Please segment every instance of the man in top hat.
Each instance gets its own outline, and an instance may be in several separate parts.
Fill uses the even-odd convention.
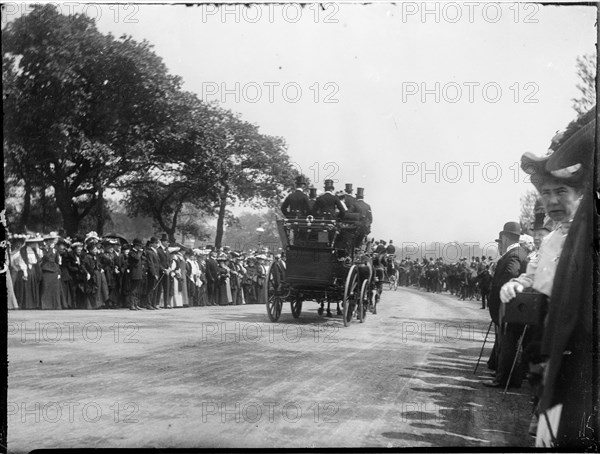
[[[520,246],[519,241],[521,233],[521,225],[517,222],[507,222],[499,233],[499,238],[496,240],[501,257],[498,261],[491,285],[488,305],[490,314],[496,330],[496,339],[488,365],[497,372],[495,378],[491,383],[484,383],[485,386],[491,387],[504,388],[508,380],[516,352],[518,340],[523,328],[521,325],[511,326],[505,326],[501,319],[501,313],[500,290],[505,283],[518,276],[526,269],[527,259],[527,252]],[[524,371],[518,364],[513,373],[509,386],[520,387]]]
[[[521,168],[531,175],[531,181],[540,193],[545,212],[558,225],[541,243],[536,259],[530,262],[525,273],[502,288],[502,302],[508,302],[519,292],[528,287],[548,297],[547,314],[543,315],[543,333],[537,354],[532,362],[545,364],[543,375],[543,390],[540,397],[539,408],[540,413],[537,446],[548,446],[548,433],[554,435],[556,446],[585,446],[598,433],[598,423],[590,425],[590,416],[594,414],[592,389],[594,344],[593,329],[593,247],[595,209],[594,204],[594,168],[596,111],[595,107],[567,127],[566,131],[555,137],[548,153],[540,158],[528,153],[522,155]],[[546,423],[555,419],[560,422],[549,430]]]
[[[393,243],[393,240],[389,240],[389,243],[386,248],[386,253],[388,254],[395,255],[396,251],[395,247]]]
[[[355,212],[356,210],[355,206],[356,204],[356,198],[352,195],[353,191],[353,185],[350,183],[346,183],[345,186],[345,193],[344,202],[348,210],[348,212]]]
[[[324,188],[325,192],[316,199],[314,207],[315,216],[328,219],[343,218],[346,210],[339,198],[334,195],[334,189],[333,180],[327,178],[324,183]]]
[[[373,220],[371,208],[369,204],[364,201],[364,188],[357,188],[356,199],[354,205],[354,209],[360,216],[361,226],[359,229],[355,245],[357,248],[361,245],[364,239],[371,231],[371,225]]]
[[[208,305],[213,306],[217,305],[216,297],[217,290],[219,283],[219,268],[218,264],[216,260],[217,254],[214,250],[211,249],[206,263],[207,295]]]
[[[128,254],[128,263],[130,292],[129,297],[129,310],[140,310],[140,296],[142,292],[142,282],[144,275],[143,264],[142,262],[143,246],[141,239],[137,238],[133,240],[132,247]]]
[[[317,195],[317,188],[313,187],[309,187],[309,214],[315,215],[314,214],[314,206],[316,201]]]
[[[309,197],[304,193],[304,189],[306,186],[306,181],[305,176],[301,175],[296,177],[295,186],[295,190],[287,196],[281,206],[281,210],[286,218],[303,217],[307,216],[310,212]]]
[[[343,206],[345,211],[348,212],[348,208],[346,204],[345,203],[345,192],[340,190],[341,191],[336,191],[335,196],[339,199]]]
[[[171,255],[168,249],[169,243],[168,234],[162,233],[160,240],[160,244],[157,248],[157,253],[160,269],[160,273],[158,285],[156,289],[155,302],[154,308],[160,306],[160,298],[162,293],[164,307],[165,309],[170,308],[169,302],[171,289],[170,286],[170,278],[169,276],[171,260]]]
[[[160,308],[157,299],[157,290],[161,273],[161,269],[160,260],[158,255],[159,239],[153,236],[149,240],[146,248],[145,249],[145,253],[147,265],[147,301],[145,305],[148,309],[152,309],[156,310]]]

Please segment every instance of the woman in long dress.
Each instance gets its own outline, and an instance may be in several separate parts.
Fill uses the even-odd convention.
[[[39,248],[39,245],[44,239],[37,237],[26,240],[26,246],[22,251],[22,256],[26,262],[27,266],[27,273],[23,276],[24,284],[23,301],[20,308],[27,309],[41,309],[40,291],[41,277],[41,272],[39,262],[41,259],[42,255]]]
[[[220,254],[217,259],[219,267],[219,280],[217,286],[217,303],[220,305],[231,305],[233,301],[232,296],[230,284],[230,269],[227,264],[228,258],[226,254]]]
[[[12,238],[9,255],[10,263],[9,261],[10,274],[7,278],[8,302],[8,309],[18,309],[22,306],[25,292],[25,285],[24,276],[27,276],[27,263],[23,257],[25,242],[25,236],[21,237]]]
[[[171,262],[169,268],[169,275],[171,280],[172,296],[171,303],[173,307],[183,307],[182,276],[180,267],[179,262],[180,261],[179,248],[176,247],[168,249],[172,253],[171,258]]]

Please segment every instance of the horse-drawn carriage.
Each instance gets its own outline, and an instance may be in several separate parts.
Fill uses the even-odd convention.
[[[279,233],[287,261],[276,261],[271,264],[267,272],[266,293],[266,303],[268,316],[273,323],[279,320],[284,302],[290,302],[292,317],[297,318],[301,315],[303,301],[314,301],[320,304],[342,303],[342,311],[344,326],[350,325],[355,314],[360,322],[364,321],[370,306],[374,300],[375,281],[373,267],[368,257],[364,253],[364,246],[355,244],[360,235],[361,222],[347,215],[343,220],[327,219],[314,219],[311,215],[305,218],[281,219],[277,221]]]

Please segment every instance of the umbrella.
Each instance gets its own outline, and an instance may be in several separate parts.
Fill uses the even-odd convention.
[[[125,237],[119,234],[115,233],[110,233],[106,235],[103,236],[106,238],[115,238],[119,240],[121,244],[121,245],[126,244],[130,243],[129,242]]]

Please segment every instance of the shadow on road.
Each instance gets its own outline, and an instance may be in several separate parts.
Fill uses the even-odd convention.
[[[387,431],[381,434],[384,438],[400,440],[409,445],[425,443],[435,446],[533,446],[533,440],[527,433],[531,410],[529,402],[529,388],[526,383],[517,393],[511,392],[503,402],[501,390],[486,388],[481,384],[485,380],[491,378],[484,362],[480,366],[477,376],[472,373],[481,347],[458,348],[442,347],[431,352],[426,363],[405,368],[406,373],[399,376],[421,382],[410,388],[420,396],[418,401],[402,403],[401,420],[408,423],[416,431],[404,432]],[[418,379],[414,379],[415,375],[411,371],[418,372]]]

